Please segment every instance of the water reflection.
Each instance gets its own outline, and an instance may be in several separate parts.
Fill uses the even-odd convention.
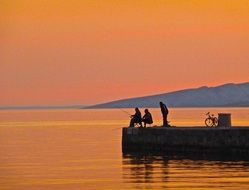
[[[163,156],[156,155],[138,154],[124,154],[123,156],[124,176],[125,179],[129,179],[132,181],[130,182],[139,183],[143,182],[147,183],[151,183],[155,182],[155,178],[154,174],[158,173],[158,169],[161,170],[162,174],[164,174],[165,175],[161,175],[162,180],[167,180],[168,174],[168,158]],[[128,172],[126,171],[130,171],[130,173]]]
[[[239,154],[232,154],[204,153],[200,154],[192,153],[187,154],[185,153],[174,153],[160,154],[154,153],[152,154],[139,152],[141,153],[127,153],[123,154],[123,179],[125,183],[134,184],[134,188],[177,188],[201,188],[214,189],[218,187],[223,188],[232,188],[249,189],[249,159],[248,155]]]

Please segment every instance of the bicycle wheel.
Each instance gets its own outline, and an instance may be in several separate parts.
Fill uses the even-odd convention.
[[[218,121],[217,117],[214,117],[212,123],[214,124],[211,126],[216,127],[218,126]]]
[[[212,127],[213,126],[213,122],[211,118],[206,118],[205,121],[205,125],[208,127]]]

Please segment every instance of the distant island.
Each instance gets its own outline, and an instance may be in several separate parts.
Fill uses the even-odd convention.
[[[144,107],[153,108],[158,107],[160,101],[166,102],[169,107],[249,107],[249,82],[243,83],[237,84],[229,83],[214,87],[209,87],[205,86],[197,88],[181,90],[172,92],[154,95],[134,98],[118,100],[100,104],[85,107],[85,109],[102,108],[125,108]]]

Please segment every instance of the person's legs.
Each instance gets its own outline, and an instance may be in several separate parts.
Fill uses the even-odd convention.
[[[134,127],[135,123],[138,123],[140,128],[141,126],[142,128],[142,121],[137,119],[138,118],[133,117],[130,122],[130,127]]]
[[[167,119],[167,115],[164,115],[163,118],[163,126],[165,127],[169,127],[168,120]]]
[[[143,127],[142,122],[142,121],[137,122],[139,123],[140,127]]]
[[[144,126],[146,129],[146,124],[150,124],[149,121],[150,120],[144,119],[143,118]]]
[[[144,122],[144,126],[146,129],[146,123],[147,125],[146,121],[142,121]]]
[[[167,127],[167,115],[163,115],[163,127]]]
[[[131,118],[129,127],[134,127],[135,122],[135,118]]]

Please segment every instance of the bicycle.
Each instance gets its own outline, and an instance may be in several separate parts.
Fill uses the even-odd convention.
[[[211,116],[209,111],[206,115],[207,115],[207,118],[205,120],[205,125],[208,127],[217,127],[218,125],[218,121],[217,117],[216,117],[212,114]]]

